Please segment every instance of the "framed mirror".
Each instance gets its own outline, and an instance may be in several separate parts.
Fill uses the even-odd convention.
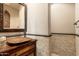
[[[26,14],[26,7],[24,3],[0,3],[0,32],[22,32],[26,31],[26,16],[25,18]]]

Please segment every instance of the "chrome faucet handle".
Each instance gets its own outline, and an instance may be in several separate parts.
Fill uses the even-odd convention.
[[[78,25],[77,24],[79,21],[78,19],[74,24],[74,25]]]

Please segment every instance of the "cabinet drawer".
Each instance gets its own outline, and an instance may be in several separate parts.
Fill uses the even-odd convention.
[[[32,46],[27,46],[19,50],[19,47],[17,51],[11,54],[12,55],[20,56],[20,55],[30,52],[32,50],[34,50],[35,46],[36,45],[30,45]]]

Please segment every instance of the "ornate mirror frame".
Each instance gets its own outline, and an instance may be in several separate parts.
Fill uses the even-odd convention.
[[[25,16],[25,21],[24,19],[25,24],[24,25],[24,29],[4,29],[3,27],[3,23],[4,17],[3,19],[4,14],[3,16],[4,10],[3,12],[4,6],[3,7],[4,3],[0,3],[0,32],[24,32],[26,35],[27,27],[27,16],[26,18],[27,14],[27,6],[23,3],[17,3],[25,7],[25,12],[24,10]]]

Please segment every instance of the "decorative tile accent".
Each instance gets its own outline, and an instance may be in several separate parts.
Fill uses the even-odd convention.
[[[74,37],[76,38],[76,56],[79,56],[79,37],[78,36]]]
[[[46,37],[36,36],[28,36],[26,37],[30,37],[34,39],[37,39],[37,56],[49,56],[49,43],[50,37]]]
[[[51,37],[50,44],[51,53],[56,53],[57,55],[64,56],[75,56],[76,54],[75,41],[75,36],[73,35],[57,35],[55,34]]]

